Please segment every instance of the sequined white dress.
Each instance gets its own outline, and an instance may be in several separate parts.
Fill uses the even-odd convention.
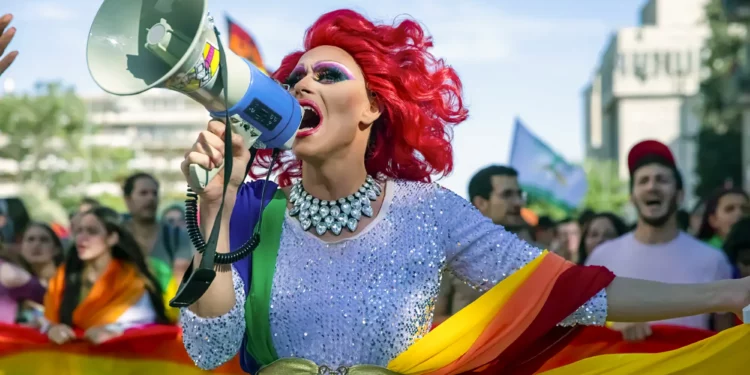
[[[428,332],[432,322],[432,314],[440,284],[441,271],[446,267],[458,277],[480,290],[488,289],[538,256],[541,252],[483,216],[464,199],[438,185],[403,181],[388,181],[383,205],[376,219],[356,236],[333,243],[326,243],[303,229],[296,219],[287,215],[283,227],[271,297],[270,320],[273,343],[280,358],[299,357],[332,367],[370,364],[384,366]],[[181,318],[185,348],[197,365],[204,369],[214,368],[229,360],[238,352],[245,329],[244,311],[245,297],[242,278],[233,269],[236,304],[228,314],[214,318],[202,318],[183,308]],[[605,290],[602,290],[559,325],[601,325],[605,323],[607,311]]]

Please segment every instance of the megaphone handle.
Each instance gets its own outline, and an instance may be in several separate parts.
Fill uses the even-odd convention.
[[[191,164],[189,167],[189,172],[190,186],[199,186],[201,190],[205,188],[212,179],[220,172],[223,167],[223,165],[213,169],[208,170],[197,164]]]

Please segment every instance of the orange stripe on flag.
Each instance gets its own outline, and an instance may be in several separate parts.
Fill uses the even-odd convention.
[[[499,356],[503,351],[513,344],[518,337],[526,331],[542,309],[548,298],[558,277],[574,265],[553,253],[545,256],[540,265],[518,289],[497,314],[471,348],[456,362],[434,373],[435,375],[463,373],[489,363]]]
[[[572,266],[556,254],[544,253],[499,283],[471,304],[438,326],[389,363],[388,368],[392,371],[409,375],[426,373],[439,375],[459,373],[488,363],[514,341],[515,337],[526,331],[536,315],[534,311],[540,310],[544,304],[544,295],[548,294],[558,275]]]

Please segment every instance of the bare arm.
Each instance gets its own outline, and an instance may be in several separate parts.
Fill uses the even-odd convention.
[[[738,287],[729,280],[725,280],[703,284],[671,284],[627,278],[617,277],[607,288],[608,320],[620,322],[647,322],[708,313],[734,311],[740,303],[735,303],[726,296]]]
[[[26,284],[31,280],[32,276],[27,272],[23,269],[12,264],[8,263],[2,263],[0,266],[0,284],[4,287],[9,289],[16,288],[20,287]]]
[[[175,280],[182,280],[185,273],[189,267],[191,263],[191,259],[179,259],[179,258],[174,260],[173,265],[173,273]]]
[[[233,308],[236,303],[231,269],[228,267],[221,267],[217,272],[215,278],[204,295],[194,304],[188,308],[197,315],[201,317],[217,317],[226,314]],[[235,202],[237,191],[228,187],[226,197],[217,249],[217,253],[230,253],[229,228],[230,219]],[[218,208],[202,204],[200,205],[201,223],[201,230],[205,238],[208,238],[215,221]],[[202,258],[202,254],[197,253],[194,259],[195,267],[199,264]]]

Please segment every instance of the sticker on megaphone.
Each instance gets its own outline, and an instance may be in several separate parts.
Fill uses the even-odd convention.
[[[243,136],[246,147],[262,145],[268,148],[290,149],[302,119],[303,112],[298,101],[283,87],[250,62],[225,49],[220,51],[212,17],[208,15],[206,0],[181,0],[179,7],[156,6],[143,0],[104,0],[92,25],[87,46],[87,61],[92,78],[104,90],[115,95],[135,95],[153,88],[165,88],[182,93],[202,104],[214,118],[224,118],[227,114],[233,131]],[[220,169],[208,171],[196,165],[190,165],[192,185],[204,188]],[[220,65],[222,57],[225,62],[225,70]],[[137,43],[112,41],[142,41]],[[226,80],[218,78],[222,75],[226,75]],[[223,81],[229,82],[225,88]]]

